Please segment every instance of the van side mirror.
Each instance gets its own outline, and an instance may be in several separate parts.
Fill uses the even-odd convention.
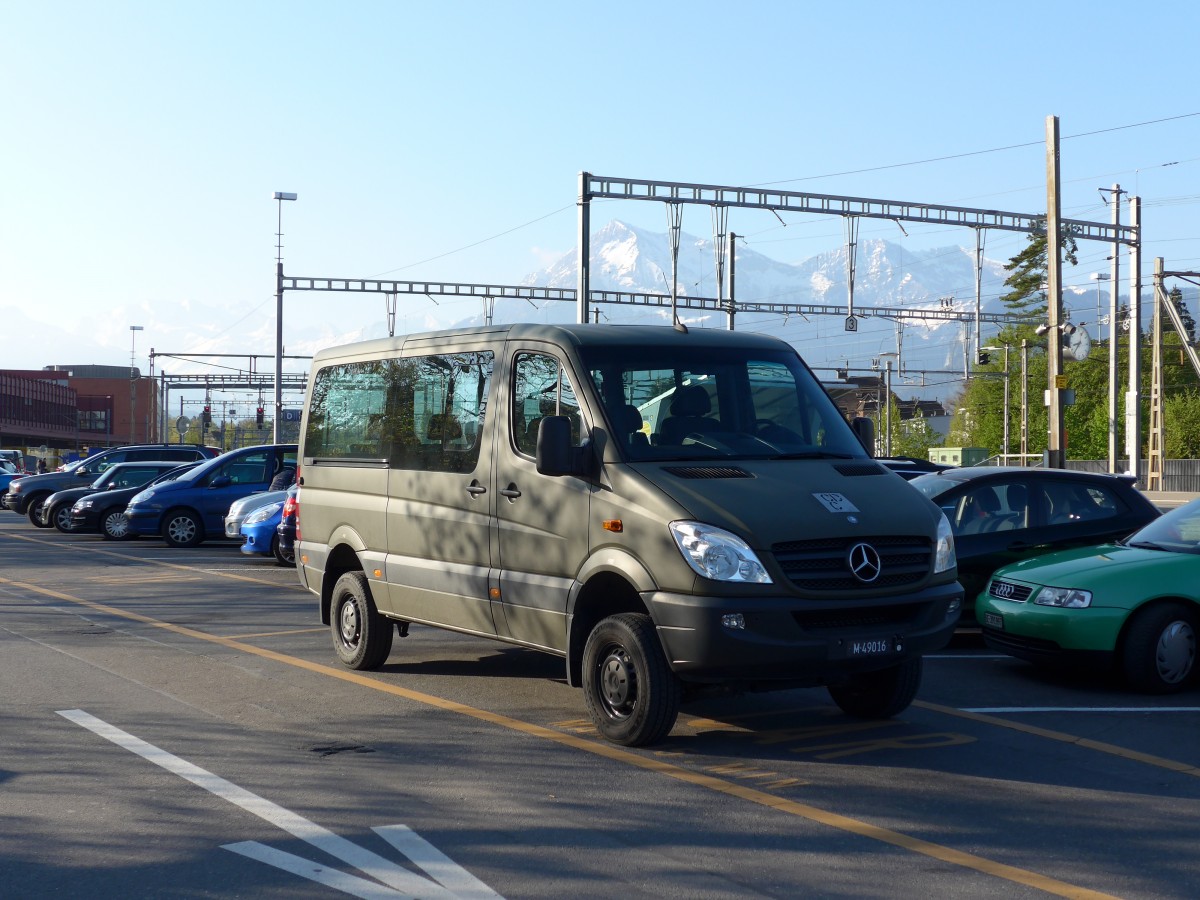
[[[591,457],[591,448],[586,444],[580,448],[572,445],[571,418],[564,416],[547,416],[542,418],[539,424],[536,451],[536,468],[540,474],[555,476],[573,475],[578,476],[587,476],[589,469],[588,461]]]
[[[873,456],[875,449],[875,434],[874,421],[866,417],[856,417],[851,422],[852,429],[869,456]]]
[[[219,488],[227,486],[233,482],[229,475],[218,475],[212,479],[208,486],[211,488]]]

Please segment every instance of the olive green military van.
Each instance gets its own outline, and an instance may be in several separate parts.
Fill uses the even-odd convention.
[[[908,706],[920,685],[923,653],[945,646],[953,632],[962,601],[950,528],[939,508],[874,460],[792,346],[771,337],[725,331],[637,326],[525,324],[411,335],[326,349],[314,359],[302,426],[297,555],[299,578],[316,596],[340,661],[356,670],[379,667],[415,623],[535,648],[564,658],[568,683],[582,687],[588,712],[603,737],[623,745],[645,745],[669,734],[682,701],[700,692],[824,686],[846,714],[871,718],[893,716]]]

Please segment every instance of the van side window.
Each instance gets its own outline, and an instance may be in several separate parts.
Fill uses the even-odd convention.
[[[320,369],[315,378],[305,436],[306,454],[312,458],[337,458],[382,460],[388,457],[382,424],[386,411],[392,361],[384,360],[333,365]]]
[[[384,426],[392,443],[391,463],[394,468],[461,473],[473,471],[479,459],[483,427],[494,364],[494,353],[488,351],[442,354],[393,360],[389,413]]]
[[[579,404],[566,372],[555,357],[537,353],[518,353],[514,365],[513,396],[510,401],[513,412],[513,443],[518,451],[531,457],[535,455],[539,422],[550,414],[570,417],[572,428],[572,444],[581,446],[584,434]]]

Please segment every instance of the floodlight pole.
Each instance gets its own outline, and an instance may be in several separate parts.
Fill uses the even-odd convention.
[[[283,298],[282,233],[281,225],[282,217],[282,201],[297,201],[297,194],[289,192],[274,192],[274,198],[277,202],[277,255],[276,278],[276,343],[274,389],[274,414],[272,426],[272,442],[276,444],[280,443],[280,425],[282,417],[283,313]]]

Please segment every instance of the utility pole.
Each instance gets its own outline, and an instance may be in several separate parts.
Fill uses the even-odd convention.
[[[1047,468],[1064,468],[1066,459],[1065,446],[1065,426],[1062,389],[1065,385],[1065,378],[1062,374],[1063,363],[1062,344],[1062,280],[1059,174],[1060,167],[1059,144],[1059,119],[1055,116],[1048,116],[1046,122],[1046,152],[1047,208],[1046,230],[1048,299],[1047,355],[1048,359],[1048,423]]]
[[[1129,313],[1129,371],[1125,410],[1126,434],[1126,449],[1128,461],[1128,472],[1136,478],[1140,478],[1141,438],[1140,386],[1141,373],[1140,352],[1141,343],[1140,298],[1141,279],[1140,274],[1140,198],[1132,195],[1129,199],[1131,214],[1131,226],[1139,236],[1131,247]]]
[[[1121,246],[1119,242],[1114,241],[1111,252],[1110,291],[1108,391],[1108,472],[1117,473],[1118,442],[1119,342],[1119,262]],[[1112,199],[1112,219],[1114,231],[1119,227],[1121,190],[1119,184],[1114,184],[1111,189]]]
[[[736,255],[735,248],[736,234],[728,232],[728,309],[727,318],[728,330],[735,331],[735,317],[736,313],[735,298],[735,267]]]
[[[1022,373],[1021,396],[1020,443],[1021,462],[1023,466],[1027,464],[1028,442],[1028,339],[1021,339],[1021,365]]]

